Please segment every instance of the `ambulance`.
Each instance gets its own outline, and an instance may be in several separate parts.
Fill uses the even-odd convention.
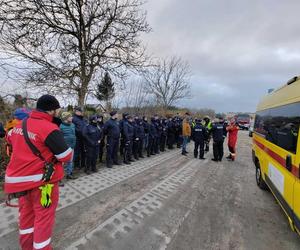
[[[253,140],[252,156],[256,169],[256,180],[258,187],[264,190],[270,190],[280,205],[287,217],[292,230],[300,234],[300,173],[299,169],[300,165],[300,138],[299,134],[300,118],[300,76],[293,78],[280,88],[272,92],[262,99],[257,108],[254,125]]]

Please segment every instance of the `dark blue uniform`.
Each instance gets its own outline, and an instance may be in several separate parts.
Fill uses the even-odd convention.
[[[136,160],[138,160],[139,159],[138,154],[139,143],[138,130],[138,126],[136,122],[136,120],[135,120],[130,124],[133,126],[134,130],[133,145],[133,155]]]
[[[160,151],[163,152],[165,151],[165,149],[167,138],[167,121],[166,119],[162,119],[161,122],[161,126],[162,130],[160,140]]]
[[[212,131],[211,129],[213,141],[213,149],[214,161],[222,161],[222,160],[224,153],[223,145],[224,139],[224,128],[223,124],[219,123],[217,123],[212,126]]]
[[[198,156],[198,152],[199,152],[199,156],[200,159],[204,159],[204,153],[205,139],[207,135],[207,133],[206,128],[200,123],[202,122],[197,122],[195,126],[193,127],[192,132],[192,138],[194,142],[194,157],[197,158]],[[199,147],[200,149],[200,153],[199,151]]]
[[[127,119],[124,119],[123,122],[123,132],[124,148],[123,159],[125,164],[130,164],[130,161],[132,161],[132,152],[133,144],[134,132],[134,128]]]
[[[91,171],[95,172],[97,171],[96,166],[99,149],[99,147],[101,139],[101,132],[95,121],[95,123],[91,122],[90,124],[85,126],[83,130],[82,134],[84,138],[86,147],[86,167],[85,172],[88,173]]]
[[[0,138],[1,138],[5,137],[5,133],[6,134],[2,123],[0,123]]]
[[[137,125],[136,130],[136,136],[139,140],[138,141],[138,146],[137,151],[138,157],[143,158],[144,158],[143,153],[143,148],[145,137],[145,132],[143,122],[142,120],[138,119],[136,122]]]
[[[143,144],[144,149],[147,149],[148,148],[149,136],[149,124],[146,117],[143,117],[143,121],[142,121],[144,129],[145,135],[144,142],[144,146]]]
[[[155,121],[153,117],[151,120],[151,123],[149,125],[149,139],[147,151],[147,156],[150,157],[150,155],[155,155],[155,142],[158,135],[157,130],[155,125]]]
[[[102,162],[103,158],[105,144],[105,140],[104,133],[103,134],[104,127],[103,116],[98,116],[98,127],[101,131],[102,132],[101,135],[101,139],[99,147],[99,161]]]
[[[167,141],[168,149],[173,149],[173,148],[175,141],[175,126],[173,120],[174,119],[169,119],[169,121],[167,123]]]
[[[162,132],[162,128],[161,124],[160,119],[155,119],[154,125],[155,125],[157,133],[156,132],[156,136],[154,144],[154,152],[155,154],[159,154],[160,152],[160,143]]]
[[[83,129],[87,124],[88,123],[84,120],[83,116],[74,115],[72,121],[75,126],[76,144],[75,148],[74,149],[74,167],[77,168],[81,168],[79,169],[85,168],[86,164],[85,148],[83,134],[82,136]]]
[[[120,132],[119,123],[118,121],[111,118],[104,124],[104,132],[107,137],[107,157],[106,155],[107,161],[107,167],[111,168],[113,163],[114,164],[119,165],[118,160],[118,153],[120,136]]]

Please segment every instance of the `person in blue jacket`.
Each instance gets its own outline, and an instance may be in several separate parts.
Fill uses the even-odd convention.
[[[0,122],[0,138],[1,138],[5,137],[5,133],[6,135],[3,124]]]
[[[132,153],[134,136],[134,128],[132,124],[133,118],[132,120],[132,116],[128,115],[124,120],[123,125],[123,129],[124,147],[123,162],[126,164],[131,164],[131,161],[133,161],[132,157]]]
[[[87,124],[83,116],[83,111],[81,107],[75,107],[74,111],[75,111],[74,115],[73,116],[73,124],[75,125],[76,139],[76,145],[74,151],[74,167],[80,169],[85,169],[86,164],[85,157],[85,150],[84,139],[82,133],[83,129]]]
[[[118,115],[117,111],[113,111],[109,113],[111,117],[104,125],[104,133],[107,137],[107,153],[106,157],[107,163],[106,163],[108,168],[112,168],[112,164],[119,165],[121,164],[118,161],[118,154],[120,135],[120,129],[118,119]]]
[[[139,117],[135,116],[131,123],[131,124],[134,128],[133,146],[133,155],[135,159],[135,160],[139,160],[139,156],[138,154],[139,150],[140,134],[139,128],[137,122],[138,122],[138,118]]]
[[[138,139],[139,137],[138,144],[138,149],[137,153],[139,158],[144,158],[143,154],[144,144],[145,136],[145,132],[144,127],[143,120],[137,117],[136,121],[137,127],[137,132],[136,132]]]
[[[221,163],[224,153],[223,145],[224,141],[224,127],[220,120],[216,118],[212,127],[211,132],[212,130],[213,146],[213,153],[214,157],[212,160],[217,162],[220,161]]]
[[[147,156],[150,157],[150,155],[154,155],[156,154],[155,152],[156,144],[156,140],[158,136],[158,132],[156,126],[156,121],[154,117],[152,117],[151,120],[151,122],[149,126],[149,139],[147,152]]]
[[[207,132],[206,128],[202,125],[202,121],[199,119],[195,119],[195,126],[193,126],[192,131],[192,136],[191,134],[192,139],[194,142],[194,157],[197,158],[198,156],[198,151],[199,153],[199,159],[205,160],[204,156],[205,140],[207,136]],[[200,147],[200,152],[199,150]]]
[[[64,112],[61,114],[61,118],[62,122],[60,125],[60,129],[63,134],[65,141],[69,147],[73,149],[74,150],[76,143],[75,126],[72,122],[72,114],[69,112]],[[74,177],[73,174],[73,159],[70,159],[72,160],[67,163],[64,166],[66,174],[66,179],[76,179],[75,175]]]
[[[101,163],[103,162],[103,158],[105,143],[105,139],[103,131],[104,129],[104,120],[103,115],[99,115],[97,116],[98,118],[97,122],[99,129],[100,129],[102,133],[101,134],[101,139],[99,147],[99,162]]]
[[[92,172],[97,172],[97,170],[96,165],[99,151],[99,147],[101,140],[101,131],[98,126],[98,118],[96,115],[92,115],[89,120],[89,124],[84,127],[82,132],[86,147],[87,152],[86,153],[86,167],[85,172],[86,174],[90,174],[92,170]]]

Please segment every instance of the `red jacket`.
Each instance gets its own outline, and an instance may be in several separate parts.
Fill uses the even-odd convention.
[[[4,189],[6,193],[13,193],[32,189],[40,186],[44,184],[42,180],[44,163],[40,158],[34,155],[29,147],[26,143],[23,135],[22,124],[19,124],[9,131],[7,138],[12,147],[12,153],[11,158],[6,170]],[[53,117],[45,113],[37,111],[33,111],[27,121],[27,127],[30,140],[39,150],[44,158],[48,161],[52,161],[56,158],[57,162],[55,165],[55,172],[50,182],[51,183],[57,182],[63,178],[64,174],[62,163],[70,161],[72,156],[72,149],[68,147],[64,140],[63,136],[56,124],[52,123]]]
[[[239,127],[235,125],[229,125],[226,129],[228,132],[228,146],[235,148],[237,143]]]

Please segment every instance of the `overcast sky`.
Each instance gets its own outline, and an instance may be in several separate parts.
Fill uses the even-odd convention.
[[[181,102],[180,104],[189,107],[210,107],[219,112],[236,111],[254,111],[260,98],[267,93],[268,88],[275,88],[285,83],[294,76],[300,74],[300,24],[299,20],[300,0],[294,0],[180,0],[149,0],[145,7],[148,12],[148,21],[153,31],[143,38],[150,52],[155,56],[167,56],[178,55],[190,63],[193,75],[191,82],[193,98]]]

